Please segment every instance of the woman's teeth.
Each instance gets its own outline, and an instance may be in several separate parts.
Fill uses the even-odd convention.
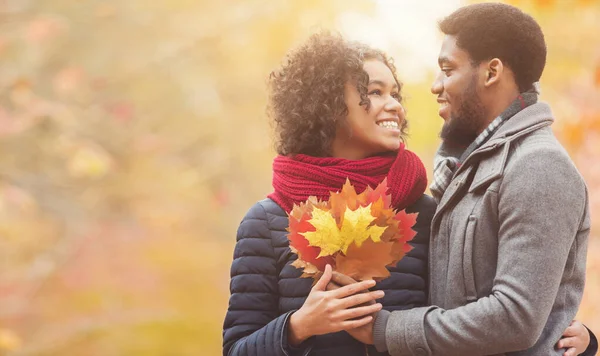
[[[393,129],[398,129],[399,127],[398,123],[394,121],[382,121],[384,122],[379,122],[377,125],[384,128]]]

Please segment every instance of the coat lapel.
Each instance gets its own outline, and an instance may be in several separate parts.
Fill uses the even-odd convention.
[[[465,168],[461,168],[454,177],[446,190],[443,195],[438,206],[432,222],[432,227],[436,225],[436,220],[440,217],[455,197],[463,190],[466,185],[470,181],[469,177],[476,171],[476,165],[470,165]]]

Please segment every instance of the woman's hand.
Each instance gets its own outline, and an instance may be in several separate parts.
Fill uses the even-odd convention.
[[[290,317],[288,333],[289,342],[295,346],[312,336],[353,329],[360,327],[372,322],[373,318],[372,314],[381,310],[382,304],[372,302],[384,296],[383,291],[360,293],[375,285],[375,281],[370,280],[361,282],[353,283],[337,289],[328,291],[326,290],[332,276],[331,266],[327,265],[323,275],[311,290],[303,306]]]
[[[564,332],[561,339],[557,344],[557,348],[561,349],[563,348],[567,349],[563,356],[575,356],[580,354],[584,352],[587,348],[590,342],[590,336],[588,331],[586,327],[579,321],[573,320],[569,326]]]

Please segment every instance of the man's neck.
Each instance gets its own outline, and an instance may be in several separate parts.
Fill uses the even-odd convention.
[[[514,89],[509,92],[494,96],[492,100],[489,100],[489,102],[486,106],[486,118],[483,124],[478,133],[480,134],[490,125],[492,121],[508,108],[513,102],[520,94],[518,90]]]

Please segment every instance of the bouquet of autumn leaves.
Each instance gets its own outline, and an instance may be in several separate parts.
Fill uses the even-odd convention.
[[[320,201],[315,197],[310,197],[307,201],[294,206],[289,215],[288,237],[291,250],[298,255],[298,259],[291,265],[304,270],[302,277],[311,277],[318,281],[328,263],[333,269],[358,281],[370,279],[380,280],[387,278],[390,274],[386,267],[396,265],[412,247],[407,243],[417,234],[412,229],[418,214],[407,214],[404,210],[397,212],[391,206],[391,197],[387,192],[388,188],[386,179],[374,189],[369,187],[358,195],[348,179],[340,192],[331,192],[329,201]]]

